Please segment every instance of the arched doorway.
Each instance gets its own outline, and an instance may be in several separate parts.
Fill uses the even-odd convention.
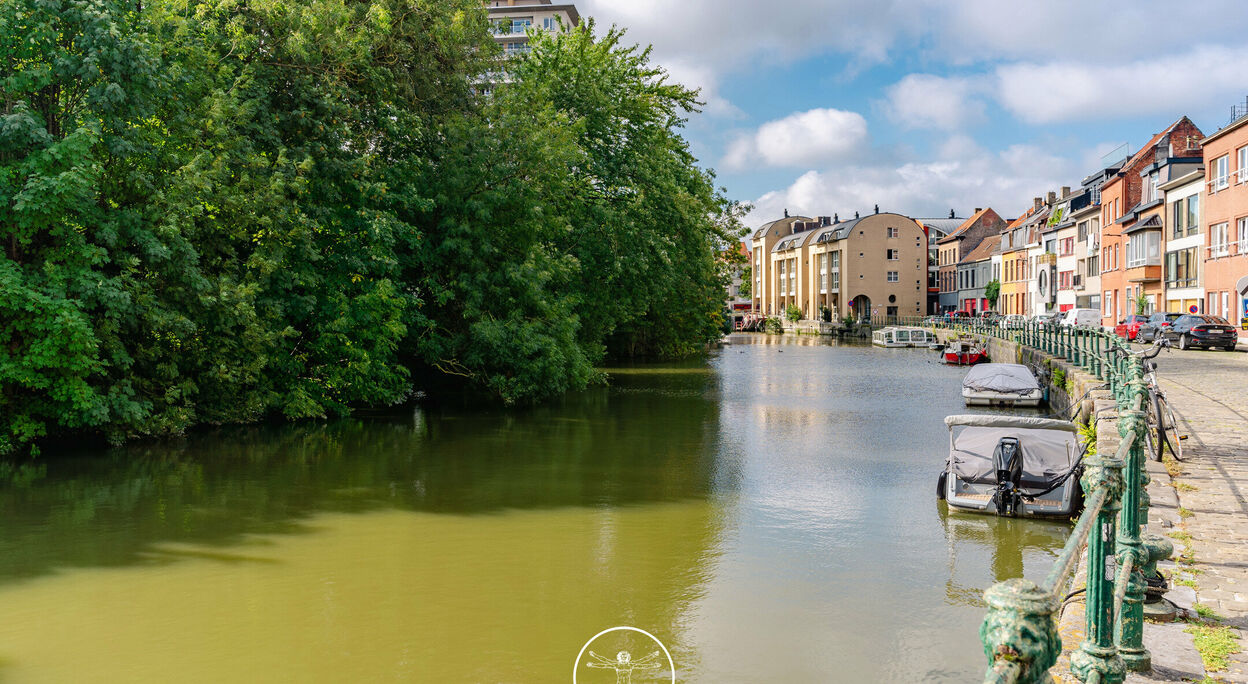
[[[862,322],[870,322],[872,315],[870,298],[865,295],[859,295],[851,301],[852,314],[857,321]]]

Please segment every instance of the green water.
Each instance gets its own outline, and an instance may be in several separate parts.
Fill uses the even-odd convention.
[[[150,444],[106,452],[48,455],[43,470],[8,476],[0,487],[0,682],[567,682],[585,642],[604,629],[627,624],[653,633],[669,649],[678,682],[902,682],[979,680],[985,663],[976,633],[984,612],[979,595],[994,581],[1016,576],[1042,579],[1067,532],[1064,525],[948,514],[935,500],[935,478],[945,455],[944,415],[960,412],[960,370],[939,366],[933,352],[742,336],[704,363],[613,369],[613,385],[539,408],[510,411],[434,404],[326,425],[203,432],[176,444]],[[589,647],[599,653],[650,652],[652,644],[634,633],[612,633]],[[661,667],[634,672],[633,682],[672,681],[665,657]],[[615,682],[613,671],[583,666],[578,682]]]

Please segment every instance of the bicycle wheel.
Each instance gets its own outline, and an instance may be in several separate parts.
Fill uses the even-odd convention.
[[[1154,461],[1162,461],[1161,443],[1160,439],[1164,437],[1159,418],[1157,398],[1154,394],[1153,400],[1148,403],[1146,410],[1146,428],[1145,432],[1148,455]]]
[[[1179,433],[1177,418],[1164,397],[1159,395],[1157,399],[1159,404],[1159,413],[1167,447],[1176,460],[1183,461],[1182,438]]]
[[[1168,407],[1160,393],[1154,392],[1152,398],[1152,413],[1155,418],[1156,422],[1148,427],[1150,435],[1155,441],[1154,460],[1162,460],[1164,453],[1168,448],[1172,454],[1176,453],[1169,441],[1169,433],[1166,423],[1166,411]]]

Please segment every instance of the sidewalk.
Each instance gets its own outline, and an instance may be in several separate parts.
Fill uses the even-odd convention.
[[[1158,376],[1181,425],[1180,432],[1188,436],[1183,445],[1184,457],[1179,476],[1171,479],[1158,470],[1149,489],[1159,513],[1177,524],[1171,531],[1177,558],[1188,552],[1191,562],[1176,565],[1179,579],[1189,578],[1195,585],[1194,602],[1222,618],[1222,624],[1248,630],[1248,354],[1210,351],[1174,351],[1158,357]],[[1212,680],[1248,684],[1248,653],[1231,654],[1227,671],[1208,673]],[[1185,586],[1176,584],[1174,594],[1192,593]],[[1248,642],[1241,639],[1240,649],[1248,650]],[[1183,567],[1193,568],[1193,573],[1183,573]],[[1178,510],[1173,510],[1176,494]]]

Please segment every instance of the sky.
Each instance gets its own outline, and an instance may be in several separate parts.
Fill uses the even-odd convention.
[[[1229,122],[1232,104],[1244,104],[1248,90],[1248,1],[1240,0],[888,0],[574,0],[582,15],[595,17],[600,32],[613,24],[627,29],[626,40],[653,47],[653,58],[674,80],[701,91],[704,109],[690,117],[685,134],[702,165],[713,170],[730,197],[755,206],[746,221],[753,227],[788,212],[813,216],[873,211],[873,207],[917,217],[968,216],[978,207],[992,207],[1007,219],[1018,215],[1046,192],[1077,186],[1125,143],[1134,152],[1154,134],[1187,115],[1208,135]]]

